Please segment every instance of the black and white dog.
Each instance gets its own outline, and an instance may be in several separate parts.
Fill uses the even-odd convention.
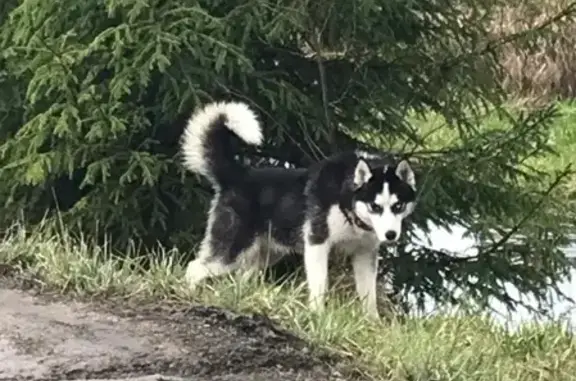
[[[186,279],[192,287],[207,277],[221,275],[237,269],[259,269],[272,264],[286,254],[292,252],[303,253],[311,309],[322,309],[328,282],[328,255],[333,248],[351,254],[357,293],[363,300],[363,307],[370,316],[378,317],[376,292],[377,284],[378,247],[382,243],[395,243],[401,234],[403,219],[412,213],[416,200],[414,172],[405,160],[395,166],[382,156],[354,151],[335,155],[304,169],[266,168],[250,168],[239,163],[235,158],[237,143],[259,146],[263,140],[262,129],[256,114],[244,103],[229,102],[209,104],[194,113],[189,120],[182,137],[181,148],[186,168],[207,178],[216,191],[209,211],[205,236],[195,259],[187,265]]]

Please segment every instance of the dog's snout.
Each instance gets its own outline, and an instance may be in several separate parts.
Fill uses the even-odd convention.
[[[392,230],[390,230],[385,233],[385,235],[386,239],[390,241],[391,241],[395,240],[397,236],[397,232]]]

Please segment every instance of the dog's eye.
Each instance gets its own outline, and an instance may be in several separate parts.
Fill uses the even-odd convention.
[[[371,203],[370,206],[371,211],[375,213],[382,213],[383,211],[383,207],[375,203]]]
[[[397,202],[391,206],[391,211],[396,214],[403,212],[406,206],[406,204],[402,202]]]

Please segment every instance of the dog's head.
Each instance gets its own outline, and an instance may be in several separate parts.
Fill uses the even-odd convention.
[[[353,173],[354,194],[352,202],[352,208],[357,217],[373,229],[380,242],[385,243],[394,243],[399,239],[402,229],[402,220],[413,212],[416,202],[416,195],[415,174],[406,160],[402,161],[396,165],[370,165],[368,161],[360,157]]]

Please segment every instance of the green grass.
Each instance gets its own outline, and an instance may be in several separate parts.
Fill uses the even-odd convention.
[[[90,245],[85,240],[72,238],[66,234],[49,234],[47,230],[28,232],[18,227],[0,243],[0,262],[17,266],[23,273],[40,277],[51,289],[79,296],[142,299],[152,301],[170,300],[176,302],[216,305],[240,311],[265,313],[279,324],[320,347],[351,358],[351,364],[370,379],[408,381],[424,380],[501,381],[571,380],[576,377],[576,341],[560,324],[528,325],[515,332],[508,332],[486,317],[463,315],[456,316],[414,317],[404,322],[377,322],[366,319],[355,304],[337,294],[332,298],[326,311],[320,314],[311,314],[305,304],[305,291],[302,283],[294,282],[279,286],[270,284],[256,278],[224,277],[192,294],[182,282],[183,268],[175,260],[179,253],[158,252],[151,256],[156,259],[146,271],[137,260],[118,258],[103,248]]]
[[[526,325],[517,331],[509,332],[487,317],[437,314],[433,317],[412,317],[403,322],[376,322],[365,318],[355,303],[335,292],[326,310],[320,314],[311,314],[306,306],[306,294],[303,282],[292,281],[280,286],[267,283],[257,278],[225,277],[216,280],[192,294],[181,280],[185,269],[177,262],[178,252],[159,252],[149,255],[155,260],[146,270],[138,260],[118,258],[104,248],[95,246],[82,239],[74,239],[65,233],[52,234],[54,230],[41,228],[32,232],[19,228],[0,242],[0,263],[15,265],[24,273],[37,277],[53,290],[80,296],[137,299],[216,305],[242,312],[257,312],[266,314],[279,324],[320,347],[351,358],[351,364],[369,378],[377,380],[420,381],[438,380],[445,381],[560,381],[576,379],[576,340],[558,323]],[[559,170],[572,161],[576,150],[576,105],[560,104],[561,115],[553,124],[550,135],[559,155],[539,158],[533,164],[544,170]],[[454,130],[440,127],[444,121],[435,115],[425,121],[416,119],[411,121],[423,131],[431,132],[426,141],[430,148],[440,148],[450,145],[459,138]],[[487,129],[501,127],[502,121],[488,117],[480,128]]]
[[[558,109],[559,115],[553,122],[550,129],[550,142],[558,153],[555,155],[546,155],[534,159],[528,163],[538,169],[548,171],[563,170],[569,164],[573,164],[576,159],[576,115],[576,103],[563,102],[558,104]],[[429,114],[426,119],[418,118],[413,116],[409,118],[410,122],[426,137],[426,146],[430,149],[440,149],[456,145],[461,141],[456,129],[448,128],[444,118],[437,114]],[[492,114],[487,116],[479,126],[480,130],[489,130],[506,128],[506,123],[499,119],[496,115]],[[576,179],[573,179],[574,183],[574,189],[576,189]]]

